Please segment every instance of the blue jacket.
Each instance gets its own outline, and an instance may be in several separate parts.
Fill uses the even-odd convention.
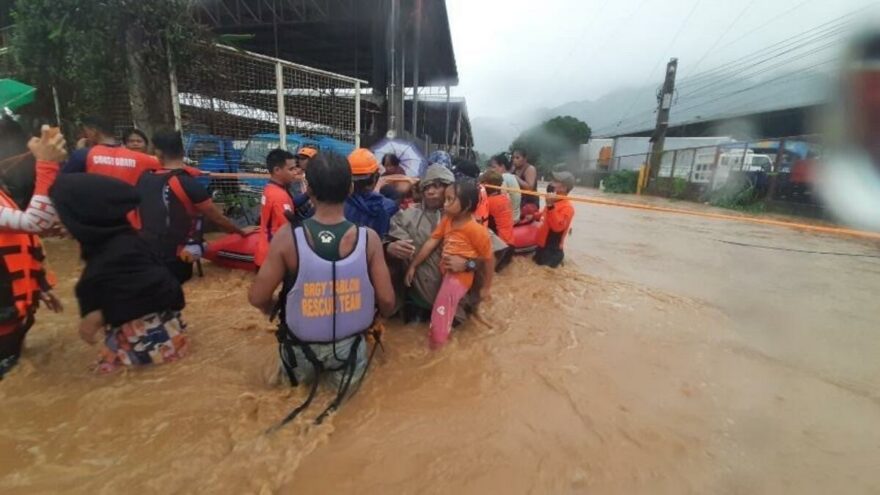
[[[344,210],[345,218],[359,226],[372,228],[383,238],[389,231],[391,218],[399,209],[398,205],[393,201],[374,191],[366,194],[358,193],[353,194],[346,199]]]

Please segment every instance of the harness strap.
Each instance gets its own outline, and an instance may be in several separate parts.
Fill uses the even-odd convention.
[[[176,174],[169,178],[168,183],[169,187],[172,192],[182,204],[187,212],[191,216],[196,216],[198,213],[189,197],[184,190],[179,178]]]

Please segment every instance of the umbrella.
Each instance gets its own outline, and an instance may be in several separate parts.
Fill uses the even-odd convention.
[[[12,79],[0,79],[0,108],[8,108],[11,110],[15,110],[25,105],[33,102],[36,88],[22,83]]]
[[[415,144],[406,141],[393,139],[386,139],[374,146],[371,150],[381,164],[386,154],[394,154],[400,159],[401,165],[406,172],[407,176],[414,177],[418,177],[423,173],[427,163]]]

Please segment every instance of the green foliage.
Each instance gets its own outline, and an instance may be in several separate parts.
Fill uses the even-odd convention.
[[[586,143],[591,135],[591,129],[587,124],[571,116],[559,116],[544,122],[521,133],[510,146],[511,151],[515,149],[523,149],[528,153],[529,161],[537,167],[540,175],[549,173],[554,165],[564,161],[577,152],[579,146]]]
[[[93,113],[112,114],[115,99],[127,100],[127,57],[134,55],[126,49],[126,36],[133,31],[146,34],[137,46],[139,59],[151,73],[160,74],[167,79],[167,52],[184,66],[201,47],[209,32],[188,13],[188,0],[16,0],[12,14],[15,23],[10,48],[15,58],[18,77],[39,88],[43,104],[51,103],[51,87],[57,88],[62,108],[62,115],[70,119]]]
[[[622,170],[613,173],[604,179],[604,190],[608,192],[626,194],[632,194],[636,192],[638,180],[638,171]]]
[[[586,123],[571,116],[558,116],[541,124],[548,133],[562,137],[564,141],[575,148],[581,144],[587,143],[591,136],[591,129]]]
[[[670,198],[680,199],[684,198],[687,190],[688,184],[688,180],[681,178],[674,178],[671,183]]]
[[[760,212],[764,210],[764,204],[758,201],[757,191],[754,184],[746,180],[728,180],[722,187],[710,193],[708,202],[713,206],[743,211],[756,212]]]

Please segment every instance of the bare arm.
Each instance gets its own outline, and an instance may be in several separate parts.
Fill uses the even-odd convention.
[[[79,333],[82,339],[88,343],[93,344],[97,343],[99,341],[96,337],[101,330],[103,330],[106,325],[102,312],[99,310],[91,312],[84,316],[80,323],[79,329]]]
[[[422,246],[419,251],[414,260],[412,261],[411,266],[413,268],[417,267],[427,259],[436,248],[440,245],[441,239],[429,238]]]
[[[376,302],[380,315],[387,317],[393,313],[395,307],[396,299],[388,267],[385,261],[381,240],[376,232],[371,229],[367,229],[368,243],[368,266],[370,278],[373,286],[376,298]]]
[[[274,292],[282,282],[284,277],[288,270],[294,270],[298,262],[292,243],[292,236],[290,232],[290,226],[286,225],[280,229],[270,244],[269,251],[249,291],[248,299],[250,304],[269,316],[274,306]]]

